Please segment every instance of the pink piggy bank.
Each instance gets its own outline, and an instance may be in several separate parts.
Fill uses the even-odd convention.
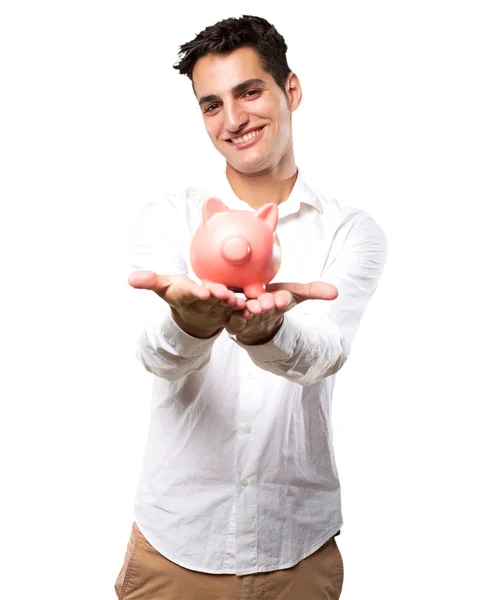
[[[281,248],[275,231],[278,219],[278,207],[272,203],[265,204],[255,212],[244,210],[230,210],[217,198],[212,197],[207,199],[203,206],[203,220],[192,239],[190,251],[191,266],[196,275],[203,281],[210,281],[223,284],[236,291],[242,290],[247,298],[256,298],[265,291],[265,285],[271,281],[279,270],[281,259]]]

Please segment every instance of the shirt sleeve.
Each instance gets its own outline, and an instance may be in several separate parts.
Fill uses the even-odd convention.
[[[175,205],[179,201],[179,197],[165,197],[155,202],[149,203],[142,207],[134,220],[131,228],[132,266],[133,270],[150,270],[159,274],[176,275],[188,275],[186,252],[189,247],[189,234],[186,222],[181,220]],[[148,310],[148,318],[136,344],[136,356],[145,369],[157,376],[172,381],[178,380],[203,367],[209,362],[213,345],[221,332],[211,338],[201,339],[193,337],[182,330],[173,319],[169,305],[157,295],[157,306],[154,311]]]
[[[334,300],[308,300],[298,305],[285,314],[283,324],[273,339],[264,345],[247,345],[236,342],[245,349],[255,364],[266,370],[303,385],[310,385],[339,371],[349,356],[354,338],[367,305],[377,287],[387,256],[387,239],[379,225],[367,213],[361,213],[361,217],[352,224],[341,247],[330,259],[323,273],[322,280],[337,286],[339,296]]]

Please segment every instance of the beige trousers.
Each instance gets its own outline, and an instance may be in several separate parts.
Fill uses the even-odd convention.
[[[327,541],[322,547],[293,567],[270,572],[239,576],[229,574],[225,575],[208,574],[190,570],[177,565],[166,558],[151,546],[142,534],[134,522],[123,564],[115,583],[115,591],[119,600],[335,600],[339,599],[343,583],[343,564],[342,557],[334,537]]]

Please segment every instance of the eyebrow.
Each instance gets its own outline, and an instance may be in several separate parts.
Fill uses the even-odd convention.
[[[267,84],[265,81],[259,78],[252,78],[244,81],[233,87],[231,91],[235,94],[239,93],[243,91],[249,87],[253,85],[258,85],[263,87]],[[199,101],[200,106],[204,104],[212,101],[216,101],[220,100],[220,97],[216,95],[207,95],[201,97]]]

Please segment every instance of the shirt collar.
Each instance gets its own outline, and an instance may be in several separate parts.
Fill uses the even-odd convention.
[[[288,198],[278,206],[279,218],[282,218],[299,211],[302,204],[307,204],[318,210],[320,214],[323,212],[319,196],[306,184],[302,176],[302,171],[298,167],[298,175],[293,188]],[[226,169],[220,174],[217,197],[221,199],[230,209],[247,210],[253,210],[248,204],[237,197],[228,180],[226,174]]]

